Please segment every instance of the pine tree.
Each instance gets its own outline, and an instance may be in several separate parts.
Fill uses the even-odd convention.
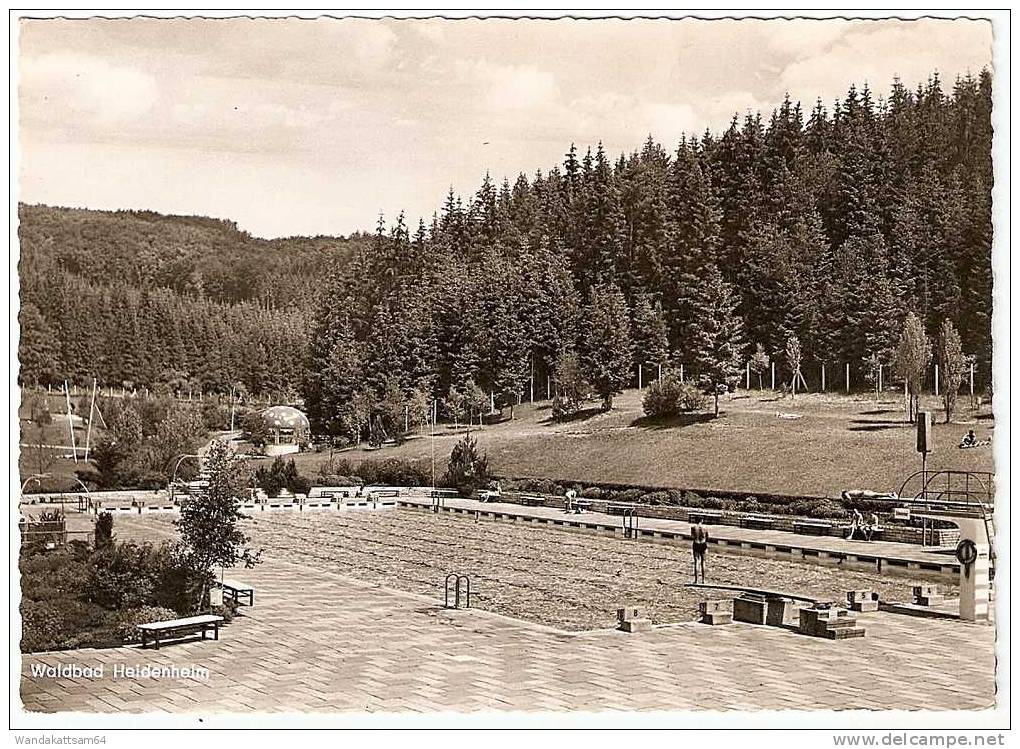
[[[743,329],[741,319],[735,314],[739,301],[731,285],[725,282],[717,266],[713,263],[707,270],[705,281],[696,298],[696,310],[692,339],[694,347],[694,358],[699,377],[713,395],[715,416],[719,415],[719,395],[722,388],[733,389],[740,376],[742,363]]]
[[[603,411],[611,410],[614,395],[627,385],[631,376],[632,346],[628,311],[625,298],[616,284],[600,284],[592,287],[586,314],[585,327],[583,339],[584,362],[587,378],[603,402]]]
[[[669,359],[669,345],[667,327],[661,304],[657,302],[653,307],[647,295],[640,295],[634,303],[632,330],[633,334],[635,365],[639,367],[648,364],[664,365]]]

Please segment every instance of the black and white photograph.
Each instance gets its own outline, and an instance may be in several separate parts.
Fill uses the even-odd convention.
[[[10,727],[28,744],[76,730],[238,728],[703,728],[705,746],[746,744],[731,728],[820,729],[812,744],[938,745],[951,728],[974,746],[1004,746],[1009,722],[1009,11],[923,13],[674,13],[337,12],[10,11],[10,104]]]

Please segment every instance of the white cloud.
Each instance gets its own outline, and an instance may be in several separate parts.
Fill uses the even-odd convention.
[[[819,95],[827,103],[864,79],[882,94],[896,72],[910,85],[938,68],[947,78],[990,61],[991,30],[983,23],[891,22],[527,21],[265,20],[179,21],[33,21],[20,28],[21,138],[26,145],[21,198],[35,202],[130,206],[231,216],[258,234],[370,229],[378,210],[430,216],[451,182],[464,191],[474,190],[487,170],[497,179],[558,164],[571,141],[582,148],[601,140],[610,156],[638,149],[649,132],[671,151],[681,135],[723,130],[734,113],[759,110],[767,117],[786,91],[809,107]]]
[[[488,90],[486,94],[486,101],[492,108],[531,109],[552,103],[560,96],[555,76],[532,65],[524,66],[486,66],[482,73],[488,80]]]
[[[114,65],[98,57],[65,53],[51,53],[24,60],[22,64],[20,86],[26,104],[24,113],[27,119],[43,122],[58,120],[74,121],[83,126],[114,126],[143,119],[153,111],[160,99],[160,90],[155,78],[151,75],[136,69]]]

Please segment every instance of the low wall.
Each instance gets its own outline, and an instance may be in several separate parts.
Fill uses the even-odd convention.
[[[691,514],[711,513],[720,515],[711,524],[740,527],[741,519],[749,516],[771,518],[773,530],[795,532],[794,523],[798,524],[809,520],[813,522],[830,522],[834,525],[826,533],[819,532],[814,535],[844,536],[849,528],[848,522],[836,520],[827,521],[790,515],[775,515],[764,513],[745,513],[729,510],[711,510],[673,506],[637,504],[633,505],[638,516],[643,517],[690,522]],[[917,527],[884,523],[875,538],[880,540],[921,545],[923,541],[923,530]],[[929,545],[955,545],[960,539],[959,529],[928,529],[927,541]],[[565,508],[565,499],[558,497],[543,497],[543,506]],[[617,503],[606,500],[589,500],[594,510],[605,512],[607,505]],[[519,497],[503,495],[502,501],[520,503]]]

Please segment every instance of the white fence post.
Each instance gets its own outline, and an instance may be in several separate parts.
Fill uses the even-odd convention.
[[[643,367],[640,362],[637,367],[638,379],[638,388],[639,390],[643,389],[642,376],[642,371]]]
[[[849,393],[850,391],[850,365],[848,361],[845,365],[845,384],[846,392]]]
[[[934,380],[934,393],[937,397],[939,394],[939,368],[937,362],[934,366],[934,371],[935,375]]]
[[[745,386],[745,390],[750,390],[750,362],[748,361],[745,368],[746,369]]]
[[[821,390],[824,392],[826,388],[825,375],[825,366],[823,362],[821,365]]]
[[[775,363],[771,361],[771,389],[775,391]]]

